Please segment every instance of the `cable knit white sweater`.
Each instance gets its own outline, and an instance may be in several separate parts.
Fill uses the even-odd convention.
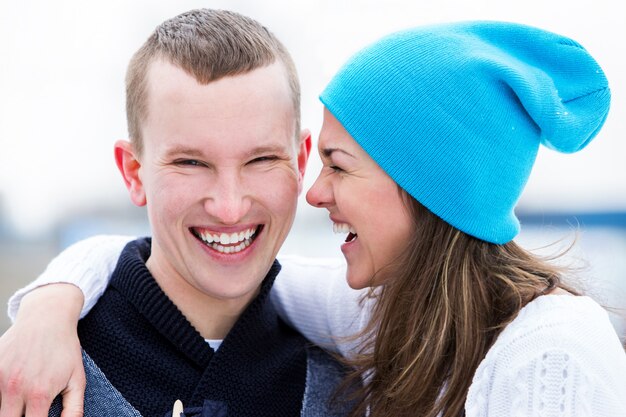
[[[564,295],[541,296],[522,309],[516,319],[505,328],[476,371],[468,393],[465,409],[467,417],[596,417],[626,417],[626,355],[605,311],[590,298]],[[322,346],[348,356],[354,351],[357,341],[347,342],[342,337],[354,334],[363,328],[369,317],[370,300],[358,304],[363,292],[351,290],[344,281],[345,265],[341,259],[313,259],[291,256],[278,256],[283,268],[275,284],[272,296],[281,316],[312,341]],[[100,236],[83,241],[71,247],[57,257],[37,280],[15,294],[9,302],[9,315],[14,318],[21,299],[27,292],[40,285],[53,282],[70,282],[80,286],[86,297],[84,315],[93,306],[104,289],[124,244],[131,238],[122,236]]]

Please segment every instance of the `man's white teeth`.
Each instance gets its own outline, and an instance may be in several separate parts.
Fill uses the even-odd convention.
[[[257,228],[251,228],[240,232],[228,234],[229,233],[211,233],[207,231],[198,231],[199,236],[208,246],[221,253],[229,254],[232,253],[237,253],[248,247],[252,242],[252,237],[256,234]]]
[[[224,245],[228,245],[238,243],[242,243],[251,238],[256,232],[256,228],[251,228],[241,232],[228,234],[229,233],[211,233],[207,231],[203,231],[199,233],[200,236],[203,241],[209,244],[214,243]]]
[[[245,241],[236,246],[225,246],[227,247],[214,243],[208,245],[210,246],[221,253],[225,253],[228,254],[233,253],[237,253],[248,247],[251,243],[250,239]]]
[[[342,234],[351,233],[357,235],[356,231],[353,227],[348,224],[344,223],[333,223],[333,230],[335,234]]]

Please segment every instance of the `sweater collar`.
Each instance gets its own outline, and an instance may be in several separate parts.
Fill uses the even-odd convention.
[[[120,257],[110,285],[118,289],[126,298],[161,334],[174,343],[192,360],[202,366],[206,366],[213,356],[213,350],[177,307],[167,296],[160,287],[146,266],[151,250],[151,238],[142,238],[129,243],[124,249]],[[260,342],[274,331],[277,321],[277,315],[269,299],[269,294],[274,281],[281,267],[276,259],[261,284],[260,291],[243,312],[222,343],[221,351],[225,346],[239,345],[241,336],[245,335],[246,344]]]

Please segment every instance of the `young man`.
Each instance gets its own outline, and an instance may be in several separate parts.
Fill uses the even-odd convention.
[[[115,143],[115,159],[134,205],[146,206],[153,237],[130,242],[120,255],[111,283],[92,311],[79,324],[79,338],[83,347],[86,373],[85,416],[120,415],[162,416],[171,412],[175,401],[181,399],[188,413],[217,416],[266,416],[331,415],[342,411],[327,408],[342,369],[321,351],[309,347],[305,339],[279,319],[267,296],[280,267],[275,258],[292,225],[311,143],[309,131],[300,131],[298,80],[292,60],[282,44],[258,22],[229,11],[194,10],[162,23],[132,58],[127,73],[127,111],[130,140]],[[2,399],[2,416],[21,415],[23,403],[11,396],[11,380]],[[61,412],[58,401],[50,413]]]

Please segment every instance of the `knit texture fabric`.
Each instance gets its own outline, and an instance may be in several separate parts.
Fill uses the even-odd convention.
[[[538,297],[522,308],[514,320],[505,327],[476,370],[465,403],[465,417],[626,417],[626,354],[605,310],[589,297],[562,295],[546,295]],[[342,355],[350,357],[355,354],[362,339],[346,339],[362,330],[369,321],[375,298],[367,298],[364,304],[359,302],[368,290],[355,291],[349,287],[344,277],[345,272],[340,263],[330,261],[313,263],[310,259],[295,257],[288,258],[282,257],[283,269],[272,291],[272,299],[281,315],[312,341],[338,350]],[[301,279],[300,272],[314,271],[319,278],[312,280]]]
[[[83,361],[85,369],[86,384],[84,396],[84,412],[83,417],[100,417],[104,416],[127,417],[142,417],[140,413],[130,405],[114,387],[110,385],[108,381],[102,372],[88,355],[83,350]],[[62,398],[60,394],[54,400],[48,413],[48,417],[56,417],[60,416],[63,410],[62,403]]]
[[[306,385],[300,417],[345,417],[355,404],[349,401],[341,401],[336,397],[337,389],[345,377],[346,369],[326,352],[312,345],[307,345],[307,368]],[[88,355],[83,350],[83,357],[86,379],[84,417],[100,417],[104,416],[127,417],[142,417],[111,383]],[[204,400],[201,407],[185,407],[180,417],[203,416],[208,415],[212,417],[229,417],[227,405],[220,401]],[[60,417],[62,410],[62,398],[59,394],[55,399],[48,413],[48,417]],[[164,415],[168,417],[172,417],[172,410],[168,410]]]
[[[579,417],[596,416],[611,417],[626,416],[626,356],[605,311],[588,297],[541,296],[523,308],[516,319],[504,329],[476,371],[466,401],[466,416],[471,417],[505,416],[518,417],[528,416],[549,417]]]
[[[122,253],[109,286],[93,309],[79,324],[79,336],[84,349],[128,402],[145,417],[162,416],[171,408],[177,398],[187,407],[200,407],[208,400],[224,403],[231,416],[299,416],[301,411],[306,379],[306,340],[278,318],[267,296],[281,265],[275,262],[263,283],[259,294],[247,308],[215,353],[160,288],[146,267],[145,262],[150,253],[150,239],[144,239],[129,243]]]
[[[596,135],[607,117],[610,101],[608,82],[601,68],[580,44],[568,38],[536,28],[512,23],[481,21],[420,27],[392,34],[363,49],[350,59],[331,81],[320,97],[325,106],[369,155],[405,190],[428,209],[453,226],[480,239],[499,244],[512,240],[519,231],[519,222],[514,213],[514,208],[527,181],[540,144],[565,153],[575,152],[585,147]]]

